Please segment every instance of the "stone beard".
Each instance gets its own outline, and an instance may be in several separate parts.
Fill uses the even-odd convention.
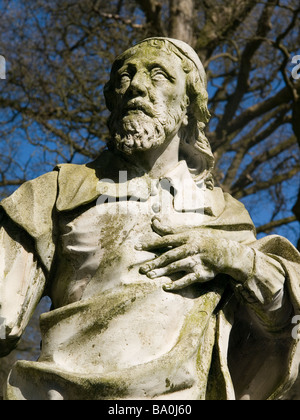
[[[146,151],[151,149],[155,149],[164,144],[166,140],[176,132],[182,123],[185,115],[186,101],[183,102],[179,111],[169,110],[155,111],[151,105],[147,104],[142,104],[138,101],[132,101],[132,109],[128,109],[122,117],[118,109],[112,113],[108,123],[111,136],[110,147],[114,148],[128,155],[132,155],[136,151]]]

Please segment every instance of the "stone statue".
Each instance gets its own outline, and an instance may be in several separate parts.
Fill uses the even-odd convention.
[[[38,362],[18,361],[9,374],[4,397],[9,400],[144,399],[203,400],[282,399],[297,378],[299,363],[299,342],[293,321],[299,314],[300,292],[300,253],[285,239],[276,235],[256,241],[255,229],[249,215],[243,205],[214,186],[212,174],[215,159],[203,131],[210,117],[207,107],[206,75],[196,52],[185,43],[167,38],[152,38],[139,43],[116,59],[105,92],[107,106],[111,113],[108,124],[111,136],[108,148],[96,161],[84,166],[69,164],[61,165],[51,172],[25,184],[1,203],[0,316],[5,326],[0,342],[0,356],[5,356],[15,347],[41,297],[48,294],[52,301],[52,310],[40,317],[42,340],[41,354]]]

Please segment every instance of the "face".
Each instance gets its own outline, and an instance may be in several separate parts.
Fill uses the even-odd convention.
[[[133,50],[132,55],[123,60],[112,76],[114,90],[113,95],[114,100],[112,113],[109,123],[112,139],[115,147],[124,153],[131,154],[136,151],[144,151],[156,148],[173,138],[179,130],[185,118],[188,104],[188,98],[186,94],[186,74],[183,69],[181,59],[174,54],[170,54],[160,49],[143,44],[140,48]]]

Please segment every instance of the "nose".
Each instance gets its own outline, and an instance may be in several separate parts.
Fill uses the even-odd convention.
[[[147,78],[145,73],[141,71],[139,72],[138,70],[134,76],[131,82],[129,90],[133,96],[139,96],[143,97],[147,96]]]

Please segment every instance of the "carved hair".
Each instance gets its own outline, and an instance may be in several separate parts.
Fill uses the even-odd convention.
[[[208,95],[206,87],[206,77],[205,72],[199,59],[200,71],[192,59],[167,38],[153,38],[145,40],[126,51],[116,59],[111,72],[111,79],[107,84],[104,91],[108,109],[113,111],[113,103],[114,103],[112,86],[113,82],[113,77],[117,69],[126,58],[135,54],[142,46],[145,42],[152,47],[161,49],[170,54],[176,54],[182,61],[182,67],[187,75],[186,89],[190,103],[187,111],[188,119],[188,125],[182,127],[179,133],[181,141],[179,153],[181,159],[186,161],[190,171],[196,181],[204,180],[209,189],[213,189],[214,186],[212,172],[215,163],[213,154],[209,142],[204,133],[205,126],[209,122],[210,116],[207,105],[208,101]]]

